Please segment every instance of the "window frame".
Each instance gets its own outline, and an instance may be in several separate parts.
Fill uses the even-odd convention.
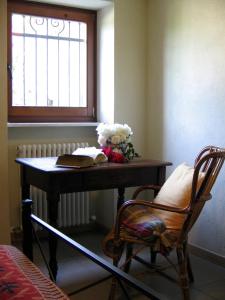
[[[70,7],[47,4],[32,2],[28,2],[12,0],[8,0],[8,60],[7,64],[8,68],[8,122],[19,123],[59,122],[95,122],[97,118],[96,117],[96,31],[97,15],[96,11],[80,9]],[[12,38],[11,17],[13,13],[29,14],[31,15],[70,20],[85,22],[87,25],[87,107],[42,107],[20,106],[12,106],[12,75],[11,71],[12,61]]]

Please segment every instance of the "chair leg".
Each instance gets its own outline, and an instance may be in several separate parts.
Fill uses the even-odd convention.
[[[125,260],[126,262],[123,268],[124,272],[128,273],[130,269],[132,259],[131,258],[133,250],[133,248],[132,244],[128,243],[126,247],[126,260]]]
[[[108,300],[114,300],[116,295],[117,285],[117,280],[114,276],[112,279],[110,290],[110,291],[109,295]]]
[[[116,295],[116,292],[118,284],[117,278],[114,276],[112,279],[109,295],[108,300],[114,300]],[[117,268],[122,255],[122,251],[121,250],[121,255],[119,255],[113,258],[113,265]]]
[[[112,279],[109,295],[108,300],[114,300],[116,295],[117,286],[118,286],[117,278],[115,277],[113,277]],[[113,261],[113,265],[117,267],[119,262],[120,258],[114,258]]]
[[[155,251],[151,248],[150,252],[151,250],[150,256],[151,254],[151,264],[154,264],[152,265],[156,264],[157,252]]]
[[[187,270],[187,255],[185,247],[184,248],[179,247],[178,249],[177,247],[177,254],[178,262],[180,277],[180,282],[184,300],[189,300],[190,298],[189,288],[189,284]]]
[[[187,262],[187,271],[190,284],[191,283],[195,282],[194,281],[194,277],[191,265],[191,263],[188,249],[188,245],[187,241],[183,244],[184,254],[186,256]]]
[[[187,254],[187,268],[189,280],[192,284],[194,281],[194,277],[191,265],[190,257],[188,251]]]

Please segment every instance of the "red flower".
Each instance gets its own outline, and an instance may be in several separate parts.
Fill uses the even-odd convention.
[[[119,163],[123,163],[126,162],[126,158],[121,154],[117,152],[112,151],[111,156],[111,162]]]
[[[112,152],[112,148],[110,147],[103,147],[102,150],[105,155],[109,158],[110,157]]]
[[[112,151],[114,150],[110,147],[103,147],[102,151],[103,151],[106,156],[108,157],[108,161],[110,162],[119,163],[123,163],[127,161],[127,159],[120,153]]]

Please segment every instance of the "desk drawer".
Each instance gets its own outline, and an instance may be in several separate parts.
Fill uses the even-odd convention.
[[[60,174],[55,174],[54,179],[52,176],[51,181],[51,187],[56,191],[60,193],[68,193],[75,192],[84,191],[83,186],[83,174],[75,173],[64,173],[62,177]]]
[[[130,169],[110,170],[101,175],[101,171],[97,172],[93,172],[88,174],[83,178],[84,182],[84,187],[88,190],[99,190],[115,188],[122,187],[130,187],[143,185],[148,184],[158,184],[158,171],[154,168],[145,169],[141,168],[139,169]]]

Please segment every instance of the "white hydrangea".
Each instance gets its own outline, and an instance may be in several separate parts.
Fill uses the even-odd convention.
[[[107,140],[104,136],[100,135],[99,135],[98,139],[98,143],[102,146],[105,146],[107,142]]]
[[[121,143],[124,143],[129,141],[130,137],[133,133],[130,127],[126,124],[122,125],[123,124],[108,124],[100,123],[96,129],[99,137],[98,138],[98,142],[101,146],[105,146],[110,143],[117,145]]]
[[[121,135],[113,135],[111,138],[111,143],[114,144],[120,144],[120,143],[125,141],[124,137],[123,139]]]

